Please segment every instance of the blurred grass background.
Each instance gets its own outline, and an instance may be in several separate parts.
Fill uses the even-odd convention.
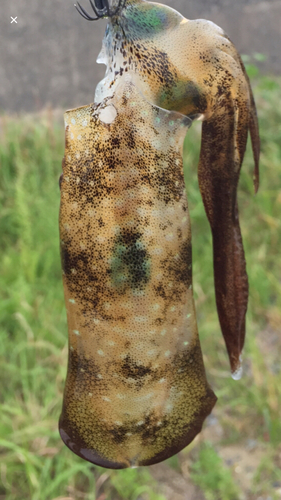
[[[57,424],[61,409],[67,357],[67,331],[59,253],[58,216],[60,194],[58,184],[64,145],[63,122],[50,110],[31,116],[0,117],[0,255],[1,261],[0,294],[0,500],[182,500],[276,500],[281,498],[281,298],[280,294],[281,278],[281,100],[280,79],[255,75],[255,66],[248,63],[248,72],[255,77],[254,89],[260,121],[261,141],[261,183],[258,195],[254,196],[252,181],[253,161],[249,146],[242,170],[239,191],[240,218],[245,248],[250,285],[250,298],[247,319],[247,337],[244,354],[244,376],[239,382],[231,380],[226,352],[219,327],[215,305],[212,269],[211,235],[202,204],[197,181],[197,169],[200,141],[200,126],[195,126],[188,132],[184,147],[185,171],[193,234],[193,274],[199,329],[207,376],[219,399],[213,414],[207,421],[203,431],[187,449],[163,464],[135,470],[113,471],[96,467],[83,461],[68,450],[59,439]]]

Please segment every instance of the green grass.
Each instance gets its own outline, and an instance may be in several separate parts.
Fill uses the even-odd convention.
[[[12,118],[2,116],[0,123],[0,235],[1,272],[0,277],[0,406],[0,499],[13,500],[98,499],[105,500],[164,500],[161,485],[152,478],[153,468],[122,471],[111,471],[92,466],[71,453],[60,441],[57,424],[61,408],[67,356],[67,330],[60,268],[58,226],[59,192],[58,181],[64,144],[63,129],[49,112],[41,115]],[[180,461],[168,461],[168,467],[179,475],[184,461],[190,460],[190,477],[203,491],[207,500],[237,500],[243,498],[243,489],[237,482],[231,468],[222,463],[219,453],[223,447],[239,443],[242,449],[250,438],[262,449],[262,460],[256,469],[247,499],[253,500],[264,494],[276,499],[275,486],[281,480],[280,465],[281,419],[281,379],[280,350],[281,300],[280,296],[281,274],[280,250],[281,244],[281,101],[280,80],[263,77],[257,80],[255,91],[260,120],[262,145],[261,166],[261,186],[258,195],[254,197],[252,182],[253,160],[248,150],[242,171],[239,193],[240,214],[250,283],[250,299],[247,320],[247,338],[244,355],[244,377],[237,383],[230,378],[227,357],[216,314],[212,271],[211,238],[197,183],[197,163],[200,139],[198,126],[190,130],[185,143],[186,178],[193,233],[193,262],[194,284],[200,335],[208,377],[219,399],[214,413],[224,431],[218,442],[207,445],[198,441],[180,455]]]
[[[239,494],[238,488],[235,485],[230,470],[225,467],[222,460],[211,445],[207,443],[200,451],[197,461],[192,464],[191,469],[191,479],[193,479],[194,483],[201,487],[205,493],[206,497],[206,500],[236,500]]]

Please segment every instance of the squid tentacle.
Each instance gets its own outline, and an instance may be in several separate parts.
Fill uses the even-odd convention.
[[[201,149],[198,173],[199,184],[207,216],[211,227],[213,238],[213,257],[216,299],[218,314],[230,361],[231,369],[234,378],[239,378],[241,374],[241,355],[245,338],[245,321],[248,299],[248,281],[245,258],[240,227],[237,200],[237,191],[240,171],[246,148],[248,131],[250,131],[255,162],[254,179],[255,192],[257,192],[259,179],[258,167],[259,159],[259,140],[257,115],[253,96],[241,58],[236,54],[244,78],[240,77],[240,83],[234,80],[225,95],[219,99],[210,118],[203,122]]]

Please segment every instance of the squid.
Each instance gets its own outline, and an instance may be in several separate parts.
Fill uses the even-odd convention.
[[[74,453],[95,464],[112,469],[150,465],[163,461],[186,447],[201,430],[204,421],[215,405],[216,397],[207,381],[198,335],[192,283],[191,231],[183,169],[183,142],[187,131],[194,120],[202,120],[202,137],[198,176],[200,189],[213,236],[213,259],[217,310],[234,380],[241,377],[241,356],[245,335],[245,320],[248,298],[248,282],[237,205],[237,187],[249,131],[251,136],[254,160],[254,186],[257,193],[259,181],[259,135],[256,108],[248,77],[240,57],[231,41],[221,28],[207,20],[188,20],[168,6],[142,0],[90,0],[94,15],[90,15],[79,2],[75,8],[90,22],[106,16],[108,21],[102,47],[97,62],[106,64],[105,78],[96,86],[94,103],[65,112],[65,153],[61,175],[60,237],[63,280],[69,335],[69,358],[59,430],[63,441]]]

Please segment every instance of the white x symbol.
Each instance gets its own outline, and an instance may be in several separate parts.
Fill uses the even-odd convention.
[[[17,15],[14,19],[11,15],[12,22],[11,20],[11,24],[15,22],[16,24],[17,22]]]

